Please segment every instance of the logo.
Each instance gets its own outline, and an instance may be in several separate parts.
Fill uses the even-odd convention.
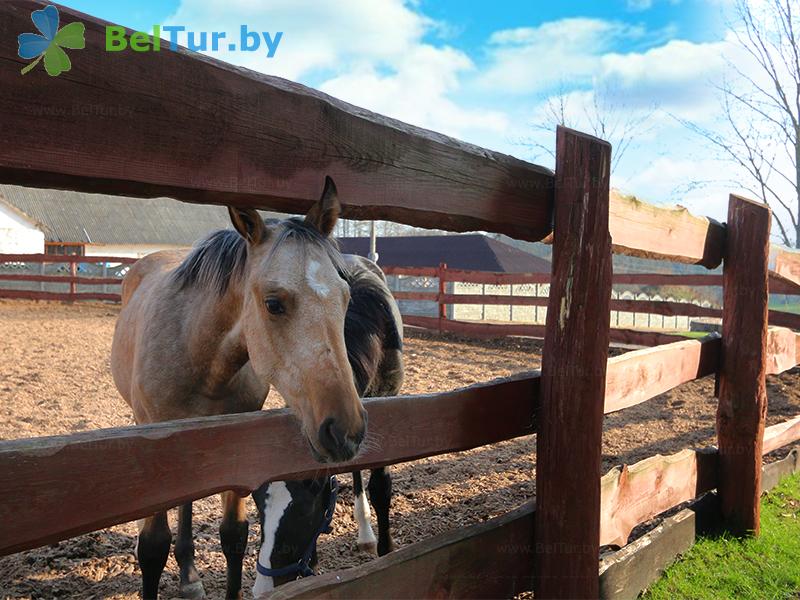
[[[43,59],[46,72],[51,76],[57,76],[71,69],[71,62],[64,49],[85,49],[85,27],[83,23],[77,22],[69,23],[59,30],[59,15],[58,10],[54,5],[50,5],[41,10],[35,11],[31,14],[31,19],[41,34],[29,33],[23,33],[18,36],[18,55],[22,58],[27,60],[36,59],[21,70],[23,75],[29,72]]]

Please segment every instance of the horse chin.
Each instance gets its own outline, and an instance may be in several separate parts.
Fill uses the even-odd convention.
[[[330,457],[326,454],[319,451],[313,441],[308,437],[306,437],[312,455],[315,460],[320,463],[325,464],[333,462]]]

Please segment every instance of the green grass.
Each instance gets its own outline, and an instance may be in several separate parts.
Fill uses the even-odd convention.
[[[672,335],[698,339],[703,338],[711,332],[703,331],[682,331],[678,332],[672,333]]]
[[[644,596],[647,600],[704,599],[774,599],[797,598],[800,590],[800,473],[787,478],[762,499],[762,535],[757,538],[738,539],[728,535],[700,539],[680,560],[672,565]]]

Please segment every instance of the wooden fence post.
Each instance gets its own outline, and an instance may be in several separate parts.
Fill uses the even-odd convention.
[[[437,270],[438,288],[438,304],[439,332],[441,333],[443,329],[443,320],[447,319],[446,305],[443,302],[443,297],[446,293],[446,275],[447,265],[444,263],[440,263]]]
[[[762,450],[767,403],[765,383],[768,304],[768,267],[771,212],[766,205],[731,195],[729,203],[726,250],[723,275],[723,359],[719,379],[717,426],[720,461],[720,476],[719,489],[723,514],[728,528],[736,534],[759,533]]]
[[[74,278],[77,277],[77,263],[73,262],[69,262],[69,267],[70,277]],[[74,279],[70,283],[69,292],[71,296],[73,296],[72,300],[74,300],[74,296],[77,291],[77,286]]]
[[[611,243],[609,231],[609,171],[611,148],[607,142],[559,126],[557,133],[555,191],[555,219],[552,270],[542,365],[541,399],[538,423],[536,470],[535,565],[535,598],[596,598],[599,593],[598,561],[599,555],[601,445],[606,368],[608,355],[612,280]]]

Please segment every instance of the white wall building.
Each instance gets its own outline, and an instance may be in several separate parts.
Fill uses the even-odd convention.
[[[227,207],[186,203],[167,198],[144,199],[4,185],[0,185],[0,253],[40,253],[91,256],[116,256],[137,258],[158,250],[188,247],[212,231],[231,227]]]

